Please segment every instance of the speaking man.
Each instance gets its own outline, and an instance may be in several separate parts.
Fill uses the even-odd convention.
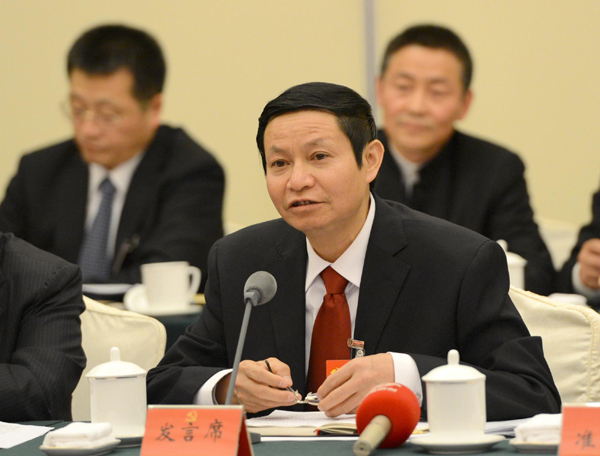
[[[445,28],[433,25],[417,25],[406,30],[390,41],[385,52],[377,85],[378,100],[383,110],[384,127],[378,136],[386,150],[374,191],[383,198],[399,201],[412,208],[471,229],[493,240],[505,239],[509,250],[528,260],[525,270],[525,288],[546,296],[554,291],[555,271],[548,251],[534,222],[525,180],[523,163],[517,155],[497,145],[463,133],[455,129],[454,123],[466,116],[473,98],[470,88],[473,66],[468,49],[455,33]]]
[[[85,32],[72,46],[67,59],[70,91],[63,107],[73,124],[74,138],[24,156],[0,206],[0,230],[13,233],[35,245],[81,266],[85,283],[121,282],[130,283],[140,282],[140,264],[153,262],[186,260],[206,272],[206,259],[211,245],[222,236],[222,206],[224,187],[223,170],[212,155],[200,146],[181,129],[161,125],[162,97],[166,68],[162,52],[157,42],[144,31],[120,25],[103,25]]]
[[[243,291],[246,278],[259,269],[270,272],[277,280],[278,290],[272,301],[253,310],[235,388],[236,400],[252,413],[295,404],[293,393],[279,388],[296,388],[302,396],[314,391],[320,399],[319,408],[330,416],[354,412],[365,395],[377,384],[395,381],[410,387],[421,400],[425,393],[420,377],[435,367],[445,364],[449,349],[458,349],[462,360],[487,375],[488,419],[495,420],[525,417],[544,412],[553,413],[560,411],[560,399],[543,356],[541,340],[531,336],[508,296],[508,275],[505,256],[498,244],[474,232],[372,195],[369,190],[381,166],[384,150],[378,139],[369,103],[347,87],[325,83],[307,83],[289,89],[267,104],[260,118],[257,139],[271,199],[282,218],[246,228],[217,242],[210,252],[205,307],[198,321],[190,327],[148,376],[149,403],[224,403],[244,311]],[[349,338],[362,341],[367,356],[357,357],[326,378],[325,360],[350,358]]]

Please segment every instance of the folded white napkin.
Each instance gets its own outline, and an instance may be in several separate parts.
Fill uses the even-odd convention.
[[[562,414],[538,414],[527,421],[515,427],[515,440],[519,442],[545,442],[552,443],[560,441],[562,424]]]
[[[116,441],[112,435],[112,425],[109,423],[87,423],[77,422],[69,424],[65,427],[50,432],[44,437],[43,446],[50,447],[79,448],[90,448]]]

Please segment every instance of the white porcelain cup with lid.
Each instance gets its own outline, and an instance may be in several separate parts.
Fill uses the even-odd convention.
[[[110,352],[111,361],[94,367],[87,375],[90,387],[90,407],[92,423],[107,422],[111,424],[113,429],[113,436],[117,438],[136,437],[143,436],[145,427],[147,403],[146,396],[146,371],[134,363],[121,361],[119,348],[113,347]]]
[[[470,440],[484,434],[486,419],[485,375],[472,367],[459,364],[459,354],[457,350],[450,350],[448,354],[448,364],[433,369],[422,378],[426,383],[427,405],[427,416],[431,435],[439,437],[448,442],[456,441],[457,442]]]

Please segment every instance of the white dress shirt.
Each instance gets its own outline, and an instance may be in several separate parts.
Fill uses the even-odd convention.
[[[321,258],[314,250],[308,240],[306,241],[308,256],[305,291],[306,312],[305,317],[305,372],[308,372],[308,368],[313,327],[317,315],[326,293],[325,286],[320,274],[328,265],[349,281],[344,292],[348,302],[351,319],[352,335],[354,332],[361,278],[367,249],[375,214],[375,201],[371,194],[369,212],[361,230],[353,242],[348,248],[334,263],[330,263]],[[422,399],[422,390],[419,373],[415,361],[409,355],[400,353],[390,353],[394,362],[395,382],[403,384],[414,392],[421,403]],[[216,405],[215,392],[217,382],[232,370],[228,369],[219,372],[212,377],[199,389],[194,399],[194,404],[207,405]]]
[[[109,258],[113,258],[117,232],[122,211],[129,186],[134,173],[142,159],[144,154],[139,153],[126,162],[110,170],[108,170],[99,164],[93,163],[88,165],[89,174],[87,207],[85,227],[86,231],[90,229],[98,212],[102,198],[102,193],[99,188],[100,184],[108,176],[116,190],[113,201],[110,227],[107,245],[107,254]]]

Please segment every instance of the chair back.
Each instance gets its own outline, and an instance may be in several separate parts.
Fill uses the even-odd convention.
[[[512,286],[509,295],[521,315],[531,334],[542,338],[545,357],[563,402],[600,402],[600,314],[587,306],[562,303]]]
[[[90,411],[89,382],[85,375],[95,366],[110,361],[110,349],[114,346],[119,347],[122,360],[134,363],[146,370],[155,367],[164,355],[166,342],[166,332],[162,323],[151,317],[128,311],[118,309],[102,304],[84,296],[86,310],[81,314],[82,345],[87,358],[87,365],[73,394],[72,407],[73,421],[90,421]]]

